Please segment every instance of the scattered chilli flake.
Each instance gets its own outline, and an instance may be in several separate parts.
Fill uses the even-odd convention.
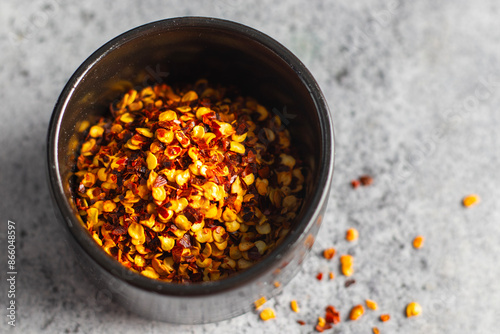
[[[480,197],[476,194],[471,194],[463,198],[462,203],[464,207],[468,207],[467,208],[477,204],[480,202]]]
[[[317,332],[322,332],[325,330],[332,328],[332,325],[326,322],[325,318],[321,317],[318,317],[318,322],[315,328]]]
[[[260,318],[264,321],[266,321],[272,319],[276,317],[275,314],[274,310],[271,308],[267,308],[263,310],[262,310],[260,314]]]
[[[355,305],[351,310],[349,317],[350,320],[354,321],[360,318],[364,313],[364,309],[362,305]]]
[[[321,272],[317,274],[316,277],[317,280],[321,281],[323,277],[323,272],[322,274]]]
[[[341,267],[342,273],[346,276],[350,276],[354,273],[353,264],[353,257],[350,255],[343,255],[340,257]]]
[[[422,309],[421,305],[415,302],[412,302],[408,304],[406,308],[406,314],[408,318],[420,315],[422,311]]]
[[[260,298],[254,302],[255,308],[256,309],[258,310],[261,306],[265,304],[267,300],[266,299],[265,297],[262,297]]]
[[[390,315],[388,314],[383,314],[380,316],[380,320],[383,322],[389,321],[390,319]]]
[[[332,259],[336,253],[336,250],[333,248],[328,248],[323,251],[323,257],[328,260]]]
[[[327,323],[333,323],[334,325],[339,323],[340,321],[340,313],[336,310],[334,306],[330,305],[326,307],[326,310],[325,319]]]
[[[412,244],[415,249],[420,249],[423,245],[424,241],[424,237],[420,235],[416,237],[415,237]]]
[[[296,300],[292,300],[290,304],[291,308],[295,313],[299,313],[300,311],[298,304]]]
[[[335,276],[333,272],[329,272],[329,279],[332,280],[336,277]]]
[[[363,186],[368,186],[372,184],[373,182],[373,178],[371,176],[367,175],[364,175],[360,177],[359,180]]]
[[[365,300],[365,301],[368,308],[372,310],[376,310],[378,309],[378,305],[375,301],[368,299]]]
[[[297,323],[302,326],[303,326],[307,323],[305,321],[301,320],[297,320]]]
[[[351,183],[352,188],[356,189],[357,188],[360,186],[360,181],[358,180],[352,180]]]
[[[345,281],[344,286],[347,288],[356,283],[356,280],[354,279],[349,279]]]
[[[347,230],[346,233],[345,239],[350,242],[355,241],[359,238],[359,234],[357,230],[355,228],[351,228]]]
[[[373,334],[380,334],[380,332],[378,328],[376,327],[374,327],[372,328]]]

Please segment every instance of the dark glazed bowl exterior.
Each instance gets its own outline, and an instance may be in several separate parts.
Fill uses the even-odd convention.
[[[210,18],[186,17],[158,21],[130,30],[107,43],[90,56],[75,72],[63,90],[54,109],[48,132],[48,173],[51,192],[62,227],[68,231],[68,241],[75,250],[77,260],[99,288],[111,292],[114,299],[128,309],[145,317],[167,322],[188,324],[213,322],[234,317],[250,310],[254,302],[261,297],[271,298],[296,274],[309,251],[320,226],[327,203],[333,171],[333,126],[326,102],[314,78],[301,62],[282,45],[260,32],[233,22]],[[249,269],[221,281],[181,285],[154,280],[132,272],[105,253],[93,240],[84,227],[73,202],[69,182],[75,160],[78,143],[78,126],[85,120],[94,120],[108,111],[108,105],[129,87],[139,88],[163,82],[169,84],[193,81],[200,78],[207,78],[209,82],[236,86],[246,95],[253,96],[280,117],[283,125],[291,132],[293,145],[298,148],[307,170],[305,200],[294,226],[285,240],[267,257]]]

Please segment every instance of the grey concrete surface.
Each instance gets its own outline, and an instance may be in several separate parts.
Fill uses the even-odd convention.
[[[499,333],[500,305],[500,231],[499,188],[500,68],[500,3],[494,0],[414,1],[349,0],[331,1],[249,1],[238,0],[190,1],[119,1],[7,0],[0,5],[0,244],[1,250],[0,333],[310,333],[328,303],[340,309],[343,321],[325,333],[369,333],[375,325],[384,333]],[[324,91],[335,121],[336,143],[336,164],[329,209],[318,240],[305,266],[279,296],[267,303],[276,310],[277,318],[263,323],[255,311],[221,323],[193,326],[179,326],[142,319],[122,309],[94,287],[74,263],[54,217],[45,177],[45,143],[47,127],[54,103],[68,78],[83,60],[106,41],[131,28],[154,20],[185,15],[213,16],[241,22],[265,32],[293,51],[309,68]],[[16,222],[17,240],[16,328],[7,325],[7,220]],[[321,257],[321,250],[330,246],[355,256],[355,284],[346,288],[338,267],[338,256],[331,263]],[[346,321],[350,308],[368,298],[378,301],[379,311],[367,311],[359,321]],[[349,185],[350,180],[366,173],[375,177],[373,186],[352,190]],[[423,306],[423,315],[409,320],[404,316],[405,305],[415,299]],[[460,200],[469,193],[478,193],[483,201],[474,208],[464,209]],[[343,240],[346,228],[357,227],[361,237],[353,244]],[[412,238],[420,233],[426,238],[424,247],[417,251],[411,247]],[[316,281],[315,274],[332,270],[337,275],[333,281]],[[288,305],[293,298],[298,301],[302,312],[294,314]],[[378,321],[380,313],[389,313],[393,318],[385,324]],[[306,321],[308,325],[298,326],[297,319]]]

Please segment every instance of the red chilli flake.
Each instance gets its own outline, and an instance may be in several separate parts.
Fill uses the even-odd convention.
[[[364,175],[360,177],[359,180],[363,186],[368,186],[372,184],[373,182],[373,178],[371,176],[367,175]]]
[[[352,188],[356,189],[357,188],[360,186],[360,181],[356,180],[352,180],[351,183]]]
[[[334,325],[339,323],[340,321],[340,313],[336,310],[334,306],[330,305],[326,307],[326,310],[325,319],[327,323],[333,323]]]
[[[323,277],[323,273],[319,273],[316,275],[316,279],[320,281],[321,281]]]
[[[315,327],[316,331],[321,332],[325,331],[324,330],[330,329],[333,327],[328,323],[323,326],[318,325]]]
[[[307,323],[306,322],[301,320],[297,320],[297,323],[302,326],[303,326]]]
[[[348,279],[350,280],[346,280],[344,284],[346,288],[347,288],[352,285],[356,283],[355,279]]]

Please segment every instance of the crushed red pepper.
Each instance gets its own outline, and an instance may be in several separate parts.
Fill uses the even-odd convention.
[[[102,118],[90,128],[81,146],[76,164],[75,203],[86,227],[95,241],[109,254],[125,266],[148,277],[169,282],[186,283],[221,279],[253,265],[274,249],[286,236],[302,200],[304,178],[300,160],[290,145],[290,136],[278,116],[270,113],[254,99],[237,96],[231,100],[225,88],[212,89],[205,80],[200,80],[188,90],[173,89],[165,84],[127,92],[119,101],[110,105],[111,116]]]

